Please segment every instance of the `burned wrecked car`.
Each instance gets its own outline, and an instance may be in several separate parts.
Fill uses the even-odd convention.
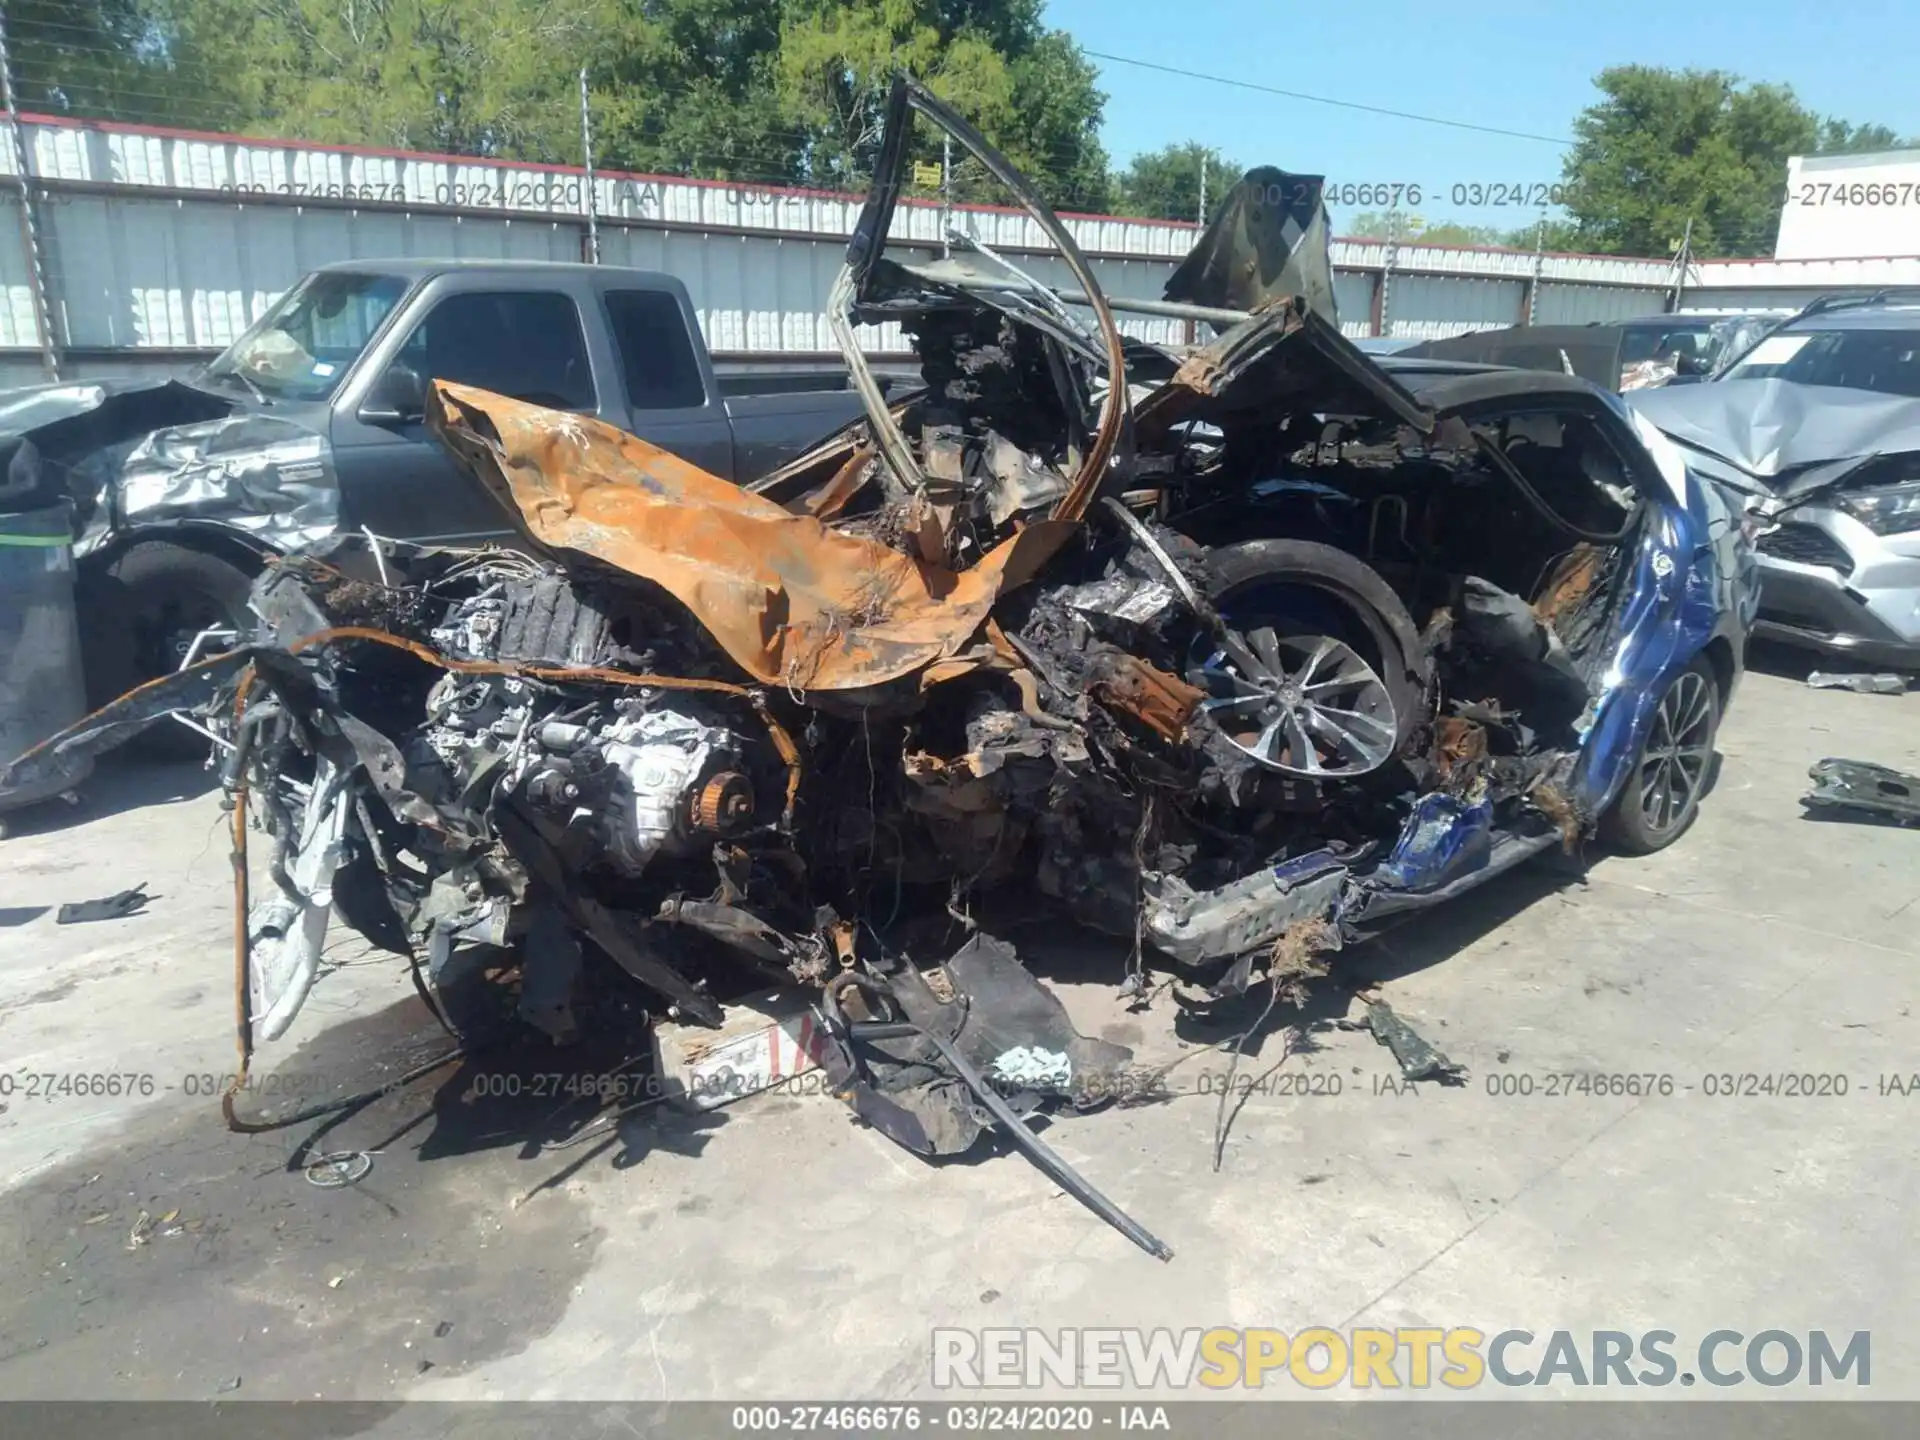
[[[1571,377],[1425,362],[1381,367],[1340,337],[1317,189],[1251,174],[1156,301],[1120,302],[1215,329],[1213,340],[1178,350],[1125,336],[1074,239],[981,136],[915,85],[896,86],[884,154],[831,310],[866,416],[776,472],[741,487],[601,422],[441,381],[432,390],[431,425],[521,533],[519,550],[346,549],[279,562],[254,591],[265,637],[124,699],[16,764],[16,778],[92,747],[194,692],[230,726],[226,775],[272,839],[271,866],[242,916],[249,1041],[283,1034],[308,990],[333,915],[411,960],[426,985],[464,946],[498,946],[517,957],[523,1018],[558,1040],[577,1030],[582,987],[612,966],[678,1021],[716,1021],[727,966],[808,988],[820,1017],[821,1062],[857,1113],[916,1153],[955,1154],[996,1123],[1024,1148],[1039,1146],[1008,1098],[1092,1095],[1129,1060],[1124,1048],[1081,1036],[1009,946],[983,931],[936,951],[902,938],[916,910],[971,929],[974,896],[1018,884],[1131,947],[1116,985],[1165,969],[1218,996],[1243,992],[1299,947],[1336,948],[1548,850],[1603,831],[1626,849],[1653,851],[1683,833],[1707,785],[1716,725],[1740,671],[1752,576],[1738,524],[1616,400]],[[961,236],[945,259],[901,259],[885,248],[913,113],[932,118],[1015,193],[1071,278],[1053,285]],[[853,335],[861,323],[898,323],[916,343],[925,387],[882,395]]]

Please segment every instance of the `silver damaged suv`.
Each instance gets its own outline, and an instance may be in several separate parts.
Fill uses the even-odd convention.
[[[1827,296],[1768,331],[1710,382],[1633,393],[1632,406],[1681,445],[1696,472],[1748,497],[1748,513],[1756,521],[1763,582],[1760,618],[1754,633],[1897,668],[1920,669],[1920,295]]]

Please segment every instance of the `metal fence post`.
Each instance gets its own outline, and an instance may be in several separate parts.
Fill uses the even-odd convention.
[[[1544,265],[1544,230],[1545,218],[1543,213],[1536,227],[1536,242],[1533,256],[1531,273],[1526,289],[1526,303],[1523,323],[1529,326],[1536,324],[1537,305]]]
[[[1390,210],[1387,221],[1388,229],[1379,280],[1376,328],[1376,337],[1386,337],[1391,334],[1389,317],[1390,305],[1391,276],[1397,258],[1398,236],[1398,217]]]
[[[29,288],[43,367],[51,380],[60,380],[60,362],[52,328],[46,272],[32,184],[28,169],[28,156],[21,129],[6,33],[4,8],[0,8],[0,98],[4,103],[21,209],[22,236],[28,263]]]
[[[1692,221],[1690,216],[1686,222],[1685,229],[1676,258],[1676,267],[1671,308],[1673,313],[1680,312],[1684,298],[1687,268],[1690,262],[1690,248]]]
[[[951,136],[943,132],[942,137],[940,230],[942,258],[951,258],[952,205],[952,169]]]
[[[588,261],[598,266],[601,259],[597,222],[597,199],[594,179],[587,68],[583,65],[579,72],[579,87],[584,180],[583,200],[587,221]]]

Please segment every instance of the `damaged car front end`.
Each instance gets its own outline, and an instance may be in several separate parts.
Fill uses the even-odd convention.
[[[574,1037],[592,984],[637,982],[664,1018],[711,1025],[732,989],[773,980],[813,996],[822,1066],[855,1112],[916,1154],[957,1154],[996,1129],[1153,1254],[1163,1247],[1066,1169],[1025,1123],[1033,1108],[1118,1093],[1129,1052],[1083,1035],[1007,944],[975,927],[973,897],[1018,886],[1132,947],[1114,982],[1138,995],[1151,967],[1226,999],[1274,971],[1290,937],[1332,950],[1597,829],[1642,852],[1670,843],[1695,816],[1752,611],[1740,527],[1693,483],[1668,442],[1587,384],[1557,375],[1417,363],[1384,370],[1342,338],[1334,319],[1317,180],[1253,171],[1157,301],[1109,301],[1067,230],[986,141],[927,92],[897,84],[881,167],[836,289],[834,315],[867,416],[780,470],[742,488],[600,422],[445,383],[434,386],[431,426],[521,532],[520,551],[380,549],[377,585],[327,552],[276,562],[254,593],[265,637],[123,702],[126,724],[165,704],[167,688],[226,683],[227,778],[272,841],[266,881],[242,908],[243,1043],[282,1035],[311,986],[330,915],[406,958],[428,996],[457,952],[489,946],[517,964],[521,1018],[557,1041]],[[1072,280],[1052,288],[964,236],[945,260],[895,259],[886,245],[914,115],[929,118],[1012,189]],[[894,321],[915,339],[925,388],[884,398],[866,373],[852,327]],[[1122,334],[1125,308],[1214,328],[1211,342],[1176,349]],[[104,715],[21,760],[45,768],[114,734]]]
[[[1635,395],[1634,407],[1681,445],[1694,469],[1740,498],[1756,528],[1763,589],[1756,634],[1807,649],[1906,670],[1920,669],[1920,398],[1920,309],[1897,297],[1828,297],[1771,331],[1721,375],[1707,384]]]

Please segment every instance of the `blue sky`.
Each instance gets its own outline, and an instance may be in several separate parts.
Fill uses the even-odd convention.
[[[1301,92],[1549,136],[1570,137],[1573,118],[1597,97],[1591,78],[1608,65],[1631,63],[1729,70],[1747,79],[1789,83],[1808,107],[1852,121],[1884,123],[1906,137],[1920,136],[1920,7],[1911,0],[1756,0],[1728,6],[1691,0],[1514,3],[1480,0],[1454,5],[1377,0],[1305,4],[1249,0],[1048,0],[1047,20],[1093,50]],[[1373,115],[1148,71],[1095,58],[1108,99],[1103,137],[1117,163],[1171,141],[1200,140],[1240,162],[1327,175],[1329,182],[1412,182],[1447,195],[1456,182],[1536,183],[1558,180],[1562,149],[1552,144]],[[1418,210],[1429,219],[1508,227],[1526,223],[1537,211],[1459,207],[1429,197]],[[1331,206],[1336,230],[1361,207]]]

